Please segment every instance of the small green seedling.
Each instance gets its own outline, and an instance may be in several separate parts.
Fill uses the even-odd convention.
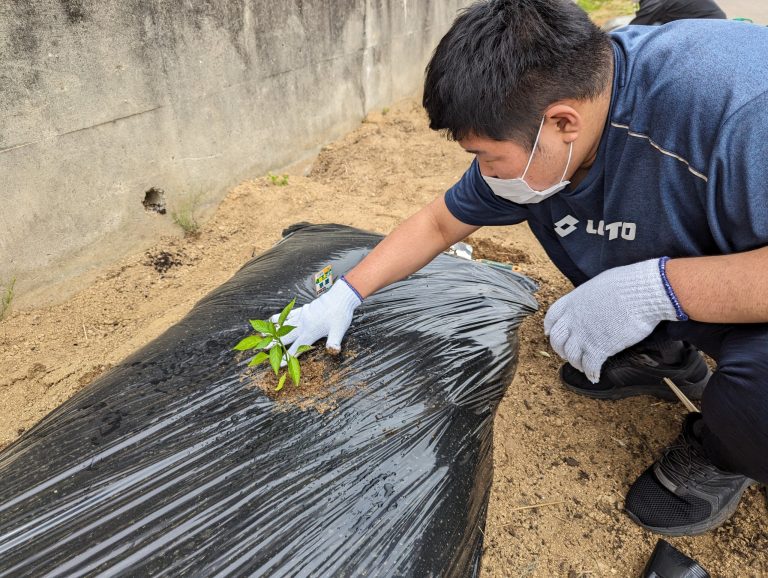
[[[389,107],[384,107],[382,110],[382,115],[386,115],[388,114],[390,110]]]
[[[202,228],[196,216],[201,200],[202,194],[199,193],[186,198],[182,201],[176,210],[171,213],[173,221],[177,225],[183,230],[185,237],[191,238],[195,238],[200,235]]]
[[[260,351],[248,362],[248,367],[257,366],[268,360],[278,380],[275,391],[281,391],[288,375],[295,385],[299,386],[301,374],[300,365],[297,357],[313,347],[308,345],[303,345],[298,348],[295,356],[289,354],[288,349],[281,340],[296,327],[284,324],[296,301],[294,298],[281,312],[276,323],[266,320],[248,320],[256,334],[245,338],[238,343],[233,349],[239,351],[256,350]],[[280,374],[282,360],[286,361],[286,371]]]
[[[0,321],[4,318],[9,311],[14,297],[14,289],[16,278],[12,277],[6,286],[4,287],[0,296]]]
[[[267,176],[270,181],[273,185],[280,186],[284,186],[288,185],[288,181],[289,177],[287,174],[280,175],[276,175],[270,172],[269,172]]]

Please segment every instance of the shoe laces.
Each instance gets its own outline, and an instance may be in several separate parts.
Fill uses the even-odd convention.
[[[711,477],[714,470],[714,467],[706,456],[701,446],[697,444],[691,444],[683,433],[664,452],[658,462],[665,476],[677,486],[688,487],[691,483],[705,480]]]

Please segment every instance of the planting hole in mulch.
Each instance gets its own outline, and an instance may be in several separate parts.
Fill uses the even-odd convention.
[[[304,409],[312,408],[321,413],[335,408],[339,400],[351,397],[362,383],[352,384],[344,383],[347,372],[345,360],[353,358],[359,353],[347,347],[336,355],[329,353],[320,345],[300,356],[301,372],[300,384],[297,386],[288,378],[280,391],[274,391],[278,380],[268,362],[256,367],[247,367],[241,379],[249,388],[257,388],[264,392],[269,398],[277,402],[286,409],[293,407]],[[242,355],[242,359],[249,359],[253,356],[249,353]]]

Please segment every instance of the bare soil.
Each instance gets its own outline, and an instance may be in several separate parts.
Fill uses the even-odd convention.
[[[42,307],[17,307],[0,325],[0,446],[7,445],[90,381],[177,322],[202,297],[228,279],[245,261],[279,241],[282,229],[298,221],[337,222],[384,233],[455,183],[472,159],[455,144],[430,131],[416,99],[392,105],[387,114],[371,114],[357,130],[322,149],[309,172],[290,175],[287,186],[277,186],[265,178],[243,182],[230,192],[195,240],[169,236],[100,272],[95,281],[84,282],[63,303]],[[498,411],[494,444],[495,473],[485,536],[483,577],[527,577],[638,576],[658,537],[637,527],[621,510],[626,489],[676,435],[685,411],[680,405],[643,397],[617,402],[593,401],[565,391],[558,379],[559,361],[542,332],[543,311],[571,286],[551,264],[526,225],[482,229],[471,237],[481,256],[514,264],[542,285],[538,296],[543,309],[522,324],[519,368]],[[768,568],[768,512],[762,492],[750,489],[735,516],[721,528],[702,536],[669,540],[716,576],[767,576]],[[72,285],[51,288],[51,294],[71,294]]]

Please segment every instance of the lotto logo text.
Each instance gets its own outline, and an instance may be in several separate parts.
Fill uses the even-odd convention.
[[[614,240],[619,238],[630,241],[636,239],[636,223],[622,222],[619,221],[606,224],[603,220],[598,221],[596,226],[594,220],[588,220],[585,231],[589,234],[603,236],[607,236],[608,240]],[[563,238],[569,235],[578,229],[579,220],[570,215],[567,215],[555,223],[554,230],[559,236]]]

